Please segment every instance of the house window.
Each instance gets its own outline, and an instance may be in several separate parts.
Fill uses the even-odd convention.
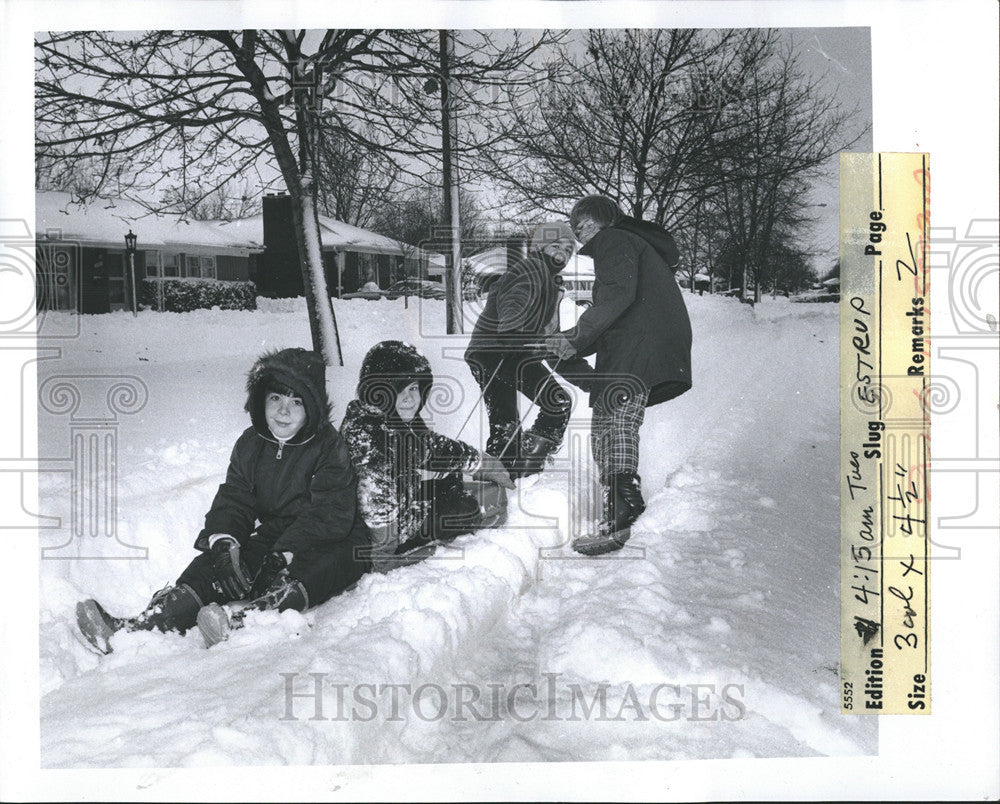
[[[177,277],[181,276],[181,255],[165,253],[162,257],[163,277]]]
[[[145,275],[149,278],[156,278],[162,276],[161,256],[161,252],[157,250],[145,250]]]
[[[193,278],[203,278],[212,279],[216,278],[216,274],[215,257],[209,256],[187,255],[185,260],[186,270],[185,276]]]

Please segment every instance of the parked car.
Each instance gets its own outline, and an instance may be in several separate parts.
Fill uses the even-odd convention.
[[[377,300],[386,297],[387,291],[382,289],[376,290],[361,290],[342,294],[341,299],[356,299]]]
[[[562,283],[564,293],[564,297],[572,300],[578,305],[584,307],[590,307],[593,303],[593,292],[594,278],[574,278],[564,277]]]
[[[406,295],[432,299],[438,299],[442,300],[446,298],[446,291],[443,283],[410,278],[393,283],[385,292],[385,297],[389,299],[396,299]]]

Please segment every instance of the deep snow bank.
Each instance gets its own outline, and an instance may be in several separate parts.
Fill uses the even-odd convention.
[[[154,589],[174,579],[193,554],[190,545],[225,469],[232,442],[247,424],[242,410],[244,372],[263,349],[309,344],[303,300],[266,302],[258,312],[84,316],[81,337],[65,345],[62,359],[40,364],[40,380],[57,373],[126,374],[140,378],[149,395],[142,410],[118,421],[117,538],[146,550],[145,560],[42,561],[40,621],[43,765],[82,766],[678,758],[859,753],[874,747],[874,725],[868,718],[841,718],[837,712],[838,604],[836,308],[767,301],[752,311],[728,299],[688,297],[695,334],[695,390],[646,414],[640,465],[649,506],[626,550],[605,560],[582,560],[566,547],[571,529],[592,511],[576,497],[589,486],[573,472],[587,464],[585,407],[575,410],[572,436],[552,467],[539,478],[521,482],[507,527],[464,538],[426,563],[363,580],[356,589],[308,613],[258,614],[230,642],[205,651],[198,636],[135,634],[116,636],[114,655],[98,659],[75,641],[72,612],[77,599],[96,594],[116,613],[138,610]],[[351,396],[361,358],[377,339],[400,338],[421,344],[438,376],[433,426],[481,445],[484,421],[475,386],[461,359],[462,338],[442,339],[443,303],[364,302],[336,303],[347,365],[327,373],[339,417]],[[69,520],[72,488],[67,472],[43,475],[41,511]],[[65,449],[66,421],[40,412],[42,447]],[[67,542],[66,530],[45,533],[42,546]],[[108,539],[101,546],[112,558],[121,545]]]

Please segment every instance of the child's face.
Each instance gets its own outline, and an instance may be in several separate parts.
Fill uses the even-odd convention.
[[[283,441],[294,437],[306,422],[306,413],[302,399],[294,396],[287,396],[271,391],[266,394],[264,411],[267,424],[274,436],[278,439]]]
[[[547,244],[542,250],[545,254],[559,266],[564,267],[572,256],[575,250],[575,243],[565,240],[559,240]]]
[[[421,397],[418,382],[413,382],[398,392],[396,399],[395,406],[396,413],[403,422],[410,422],[416,415],[420,407]]]

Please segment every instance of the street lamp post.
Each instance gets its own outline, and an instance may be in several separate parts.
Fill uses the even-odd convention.
[[[130,230],[125,236],[126,251],[129,259],[132,305],[133,316],[137,318],[137,298],[136,287],[135,264],[134,260],[137,242],[137,236]]]

